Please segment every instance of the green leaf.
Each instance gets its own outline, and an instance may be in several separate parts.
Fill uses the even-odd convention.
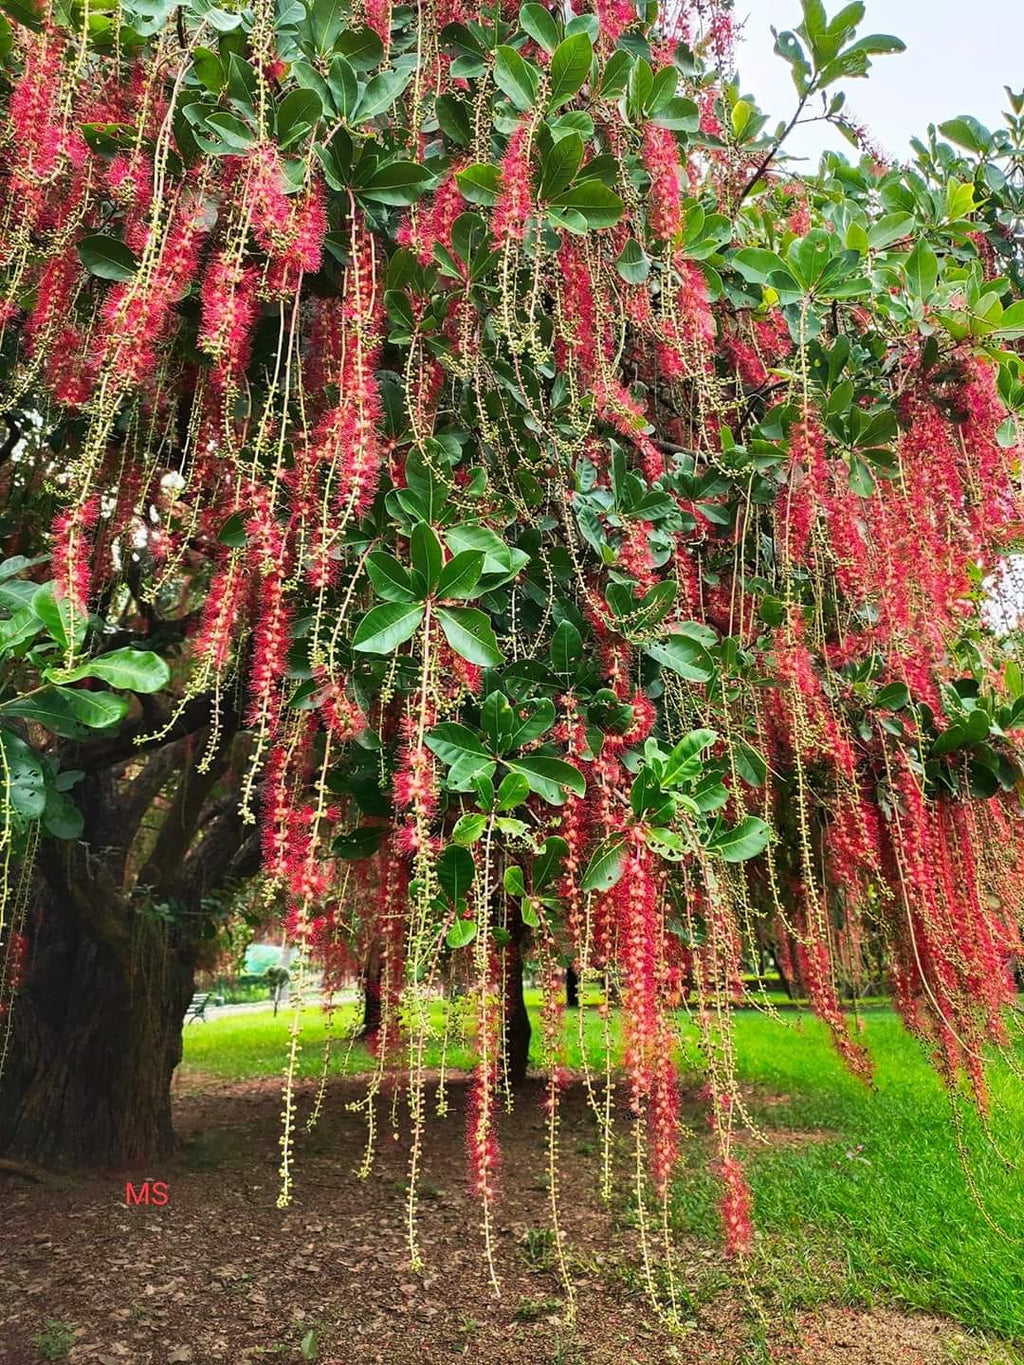
[[[43,818],[43,825],[47,832],[55,838],[68,840],[81,838],[84,828],[84,816],[69,795],[55,787],[48,787],[46,793],[46,802]]]
[[[634,61],[632,54],[621,48],[617,48],[608,58],[601,76],[600,92],[603,99],[608,100],[616,98],[626,89]]]
[[[421,624],[425,609],[419,604],[386,603],[370,610],[363,618],[353,636],[352,647],[355,651],[379,654],[388,654],[412,636]]]
[[[197,47],[194,53],[194,67],[197,78],[204,87],[212,94],[219,95],[226,83],[227,78],[224,65],[217,53],[207,48]]]
[[[634,238],[630,238],[625,244],[615,263],[616,269],[622,278],[632,284],[641,284],[647,279],[650,268],[650,261],[639,242]]]
[[[94,277],[115,281],[124,281],[132,278],[138,267],[138,262],[129,248],[117,238],[100,233],[80,240],[76,248],[83,265]]]
[[[673,131],[695,132],[699,129],[700,121],[699,108],[694,100],[680,96],[674,96],[653,116],[651,121],[657,126]]]
[[[3,0],[1,8],[18,23],[37,32],[43,30],[43,15],[42,8],[32,0]]]
[[[437,97],[435,104],[435,112],[439,125],[446,136],[461,146],[469,146],[472,140],[472,125],[466,103],[450,93]]]
[[[848,477],[849,486],[857,495],[864,498],[871,497],[875,491],[876,485],[874,476],[865,461],[855,454],[851,459]]]
[[[549,697],[540,699],[523,717],[516,716],[508,741],[508,747],[512,749],[523,748],[537,739],[551,728],[555,721],[556,715],[554,704]]]
[[[452,527],[445,534],[446,541],[453,552],[467,549],[480,550],[485,556],[483,570],[484,576],[501,575],[506,580],[515,576],[529,560],[529,556],[524,552],[509,546],[491,529],[483,525],[466,523]]]
[[[156,693],[170,682],[170,670],[166,662],[154,652],[125,647],[99,656],[84,663],[69,672],[61,672],[57,680],[64,683],[77,681],[83,678],[95,678],[106,682],[112,687],[144,694]]]
[[[1018,339],[1024,335],[1024,300],[1019,300],[1006,308],[999,320],[996,330],[1000,336]],[[1008,418],[1010,435],[1008,439],[1004,439],[1003,430],[1006,424],[1002,425],[997,435],[1000,445],[1006,448],[1013,448],[1016,444],[1016,429],[1012,418]]]
[[[229,12],[213,4],[208,0],[192,0],[193,11],[219,33],[230,33],[240,26],[242,22],[242,14],[235,12]]]
[[[384,50],[382,41],[376,32],[367,26],[342,31],[333,44],[334,51],[344,55],[356,72],[365,72],[375,69],[383,60]]]
[[[246,517],[241,513],[235,512],[223,524],[217,536],[219,543],[224,544],[232,548],[242,548],[247,544],[248,538],[246,527]]]
[[[652,94],[654,83],[653,71],[649,63],[643,57],[639,57],[635,63],[629,77],[627,88],[627,107],[629,119],[636,124],[641,124],[647,117],[648,102]]]
[[[766,282],[770,274],[775,271],[788,272],[788,267],[781,257],[774,252],[765,249],[752,247],[742,249],[731,254],[728,259],[730,264],[750,283],[762,284]]]
[[[481,838],[485,830],[488,818],[483,814],[475,812],[463,814],[456,823],[452,831],[452,839],[455,844],[462,846],[469,846]]]
[[[581,884],[582,891],[587,892],[597,891],[605,892],[615,885],[622,875],[626,853],[626,840],[616,835],[602,842],[595,850],[589,862]]]
[[[456,175],[456,180],[460,190],[466,200],[471,203],[487,206],[493,206],[497,198],[500,174],[499,167],[485,163],[474,163]]]
[[[230,52],[228,59],[228,71],[227,88],[230,99],[245,115],[254,113],[258,97],[258,79],[254,68],[236,52]]]
[[[39,555],[31,558],[23,555],[13,555],[0,562],[0,582],[6,581],[30,568],[49,561],[50,555]]]
[[[505,868],[503,879],[503,889],[510,895],[523,898],[527,893],[522,869],[517,865],[510,865]]]
[[[529,755],[504,759],[512,771],[525,777],[531,790],[551,804],[562,804],[564,788],[579,796],[584,795],[586,784],[581,772],[571,764],[563,760],[543,755]]]
[[[437,614],[447,641],[455,652],[470,662],[483,667],[493,667],[503,663],[503,656],[498,649],[490,621],[485,613],[474,608],[441,606],[437,609]]]
[[[904,264],[908,286],[913,295],[923,301],[930,298],[936,287],[939,271],[939,264],[936,254],[926,239],[921,237]]]
[[[472,597],[482,574],[484,561],[483,552],[468,550],[455,555],[442,567],[436,588],[436,595],[439,599],[466,598]]]
[[[446,722],[437,726],[426,735],[425,742],[428,748],[450,767],[449,782],[454,786],[464,786],[480,773],[489,776],[494,771],[495,762],[476,735],[465,726],[455,722]]]
[[[496,48],[494,67],[494,78],[497,85],[519,111],[525,112],[531,109],[535,101],[539,85],[539,74],[536,68],[525,60],[515,49],[506,45],[500,45]]]
[[[715,675],[715,665],[707,650],[699,641],[685,634],[674,634],[645,647],[645,653],[689,681],[703,683],[709,682]]]
[[[56,690],[80,722],[90,728],[105,729],[120,722],[127,713],[129,706],[128,698],[111,693],[89,691],[59,686]]]
[[[447,945],[453,949],[457,949],[468,946],[475,939],[477,932],[477,925],[474,920],[458,918],[449,929],[446,938]]]
[[[14,697],[0,706],[3,718],[24,719],[43,726],[54,734],[67,738],[80,739],[85,733],[82,724],[57,687],[49,686],[29,694]]]
[[[582,218],[586,228],[597,229],[613,226],[622,216],[625,207],[620,197],[598,180],[582,180],[551,199],[547,207],[561,220],[568,214],[575,214]],[[565,226],[569,226],[569,220],[565,220]]]
[[[736,771],[743,781],[753,787],[760,787],[764,783],[767,773],[767,763],[761,754],[748,743],[741,741],[734,746],[734,756]]]
[[[14,653],[22,646],[35,638],[42,629],[42,624],[30,605],[13,610],[9,617],[0,621],[0,656]]]
[[[582,162],[584,147],[583,140],[579,132],[569,132],[554,144],[543,160],[539,188],[539,198],[544,201],[565,190],[575,178]]]
[[[868,55],[897,54],[906,51],[906,44],[900,39],[892,35],[882,34],[870,34],[858,40],[844,50],[843,57],[860,53]]]
[[[934,741],[931,752],[935,756],[941,756],[963,746],[966,742],[966,730],[961,724],[951,724]]]
[[[414,572],[424,585],[424,594],[431,594],[437,586],[442,566],[442,551],[437,536],[430,525],[422,521],[413,526],[410,543],[411,559]]]
[[[375,117],[389,109],[404,91],[412,77],[412,70],[399,71],[391,68],[379,73],[371,79],[364,91],[355,115],[355,121],[361,123]],[[354,67],[355,63],[350,53],[346,54]]]
[[[76,647],[84,641],[87,625],[87,616],[81,609],[75,609],[68,597],[55,597],[53,583],[47,583],[36,590],[31,600],[32,609],[42,622],[50,635],[66,652],[73,643]]]
[[[769,828],[765,821],[757,817],[746,816],[736,827],[719,832],[707,844],[708,851],[716,853],[726,862],[741,862],[757,856],[767,845],[769,837]]]
[[[549,836],[539,854],[534,857],[532,865],[532,885],[535,894],[543,891],[561,872],[562,864],[568,853],[568,845],[564,839],[559,836]]]
[[[901,682],[895,682],[879,689],[874,698],[873,705],[883,709],[896,710],[904,708],[910,703],[911,695],[907,685]]]
[[[34,750],[17,735],[8,730],[0,729],[0,749],[3,762],[0,768],[0,778],[6,788],[4,806],[9,806],[27,819],[38,819],[43,815],[46,804],[45,776],[41,763]]]
[[[872,250],[881,250],[913,231],[915,221],[912,215],[904,212],[895,212],[883,216],[868,229],[868,244]]]
[[[208,115],[205,121],[206,127],[214,131],[229,151],[236,152],[247,150],[256,144],[257,138],[252,128],[238,117],[225,111],[219,111]]]
[[[345,21],[345,11],[340,0],[310,0],[307,9],[312,39],[318,53],[324,56],[332,50],[342,31]]]
[[[958,145],[981,156],[990,154],[994,147],[992,136],[988,129],[972,116],[963,115],[938,125],[938,130],[943,136]]]
[[[306,136],[323,117],[323,108],[320,96],[314,89],[298,88],[289,92],[282,101],[277,111],[277,139],[282,150],[292,148]]]
[[[555,672],[564,677],[575,677],[582,654],[582,639],[579,631],[573,623],[567,620],[561,622],[556,629],[551,640],[550,651],[551,664]]]
[[[515,723],[515,714],[505,694],[496,690],[488,694],[481,708],[481,724],[492,751],[499,754],[503,753],[511,747],[510,740]]]
[[[529,794],[529,783],[522,773],[510,772],[502,779],[497,794],[498,810],[503,811],[512,809],[523,802]]]
[[[717,732],[709,729],[698,729],[688,733],[675,745],[666,761],[661,777],[662,786],[669,787],[698,775],[703,768],[698,756],[707,748],[716,742],[718,738]]]
[[[375,170],[368,181],[356,187],[356,192],[361,198],[384,204],[405,206],[414,203],[421,195],[432,177],[427,167],[413,161],[395,160],[386,163]]]
[[[385,601],[410,604],[419,600],[413,591],[409,572],[398,560],[388,553],[379,551],[370,554],[366,561],[366,568],[377,595]]]
[[[589,78],[593,57],[591,38],[584,32],[579,32],[563,40],[554,52],[550,62],[548,110],[556,109],[576,95]]]
[[[987,712],[981,708],[975,708],[968,712],[964,727],[965,731],[965,739],[968,744],[975,744],[983,741],[989,736],[991,723]]]
[[[549,53],[553,53],[559,42],[559,30],[550,13],[541,4],[530,3],[522,5],[519,15],[519,24],[538,45]]]
[[[472,884],[475,874],[475,863],[472,855],[465,846],[450,844],[442,851],[437,864],[437,872],[439,883],[453,905],[465,900]]]

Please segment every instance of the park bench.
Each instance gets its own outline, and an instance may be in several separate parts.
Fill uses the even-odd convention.
[[[210,997],[208,993],[195,993],[186,1012],[185,1025],[194,1020],[205,1021],[205,1011]]]

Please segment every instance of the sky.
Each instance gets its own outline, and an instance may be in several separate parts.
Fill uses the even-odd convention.
[[[867,126],[883,149],[898,160],[907,155],[910,137],[924,134],[930,121],[937,124],[964,112],[973,115],[989,128],[1000,126],[1007,103],[1003,87],[1009,85],[1018,92],[1024,85],[1024,0],[866,0],[866,15],[858,33],[891,33],[906,42],[905,53],[874,58],[868,77],[838,83],[847,95],[846,108]],[[771,116],[770,128],[794,111],[796,99],[788,65],[773,53],[772,24],[780,31],[797,26],[801,18],[800,0],[736,0],[735,17],[746,20],[736,58],[742,91],[754,96],[762,110]],[[796,129],[787,145],[792,153],[810,157],[813,162],[825,147],[856,153],[833,128],[821,123]],[[824,0],[829,17],[841,8],[842,0]]]

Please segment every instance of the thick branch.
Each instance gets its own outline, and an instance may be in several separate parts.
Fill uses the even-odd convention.
[[[203,809],[224,771],[226,756],[222,753],[202,773],[189,766],[184,769],[170,807],[164,819],[152,851],[138,878],[139,885],[149,887],[154,893],[169,892],[180,879],[182,867],[196,832]]]
[[[188,701],[164,734],[172,713],[172,703],[166,699],[159,701],[150,696],[139,697],[143,714],[122,727],[118,734],[106,740],[79,742],[66,747],[62,753],[62,766],[92,772],[111,767],[135,757],[158,750],[184,737],[196,734],[210,724],[214,714],[214,699],[209,693]],[[237,728],[237,716],[230,706],[221,713],[221,729],[228,735]]]

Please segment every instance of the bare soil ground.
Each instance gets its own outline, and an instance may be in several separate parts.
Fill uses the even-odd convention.
[[[277,1210],[281,1096],[277,1082],[226,1083],[193,1077],[176,1092],[176,1116],[183,1151],[157,1168],[37,1184],[0,1176],[0,1363],[14,1365],[64,1358],[73,1365],[241,1365],[314,1359],[322,1365],[443,1365],[462,1360],[498,1365],[749,1365],[768,1360],[784,1365],[966,1365],[1000,1358],[978,1353],[950,1323],[886,1311],[826,1310],[772,1331],[768,1353],[757,1353],[753,1318],[715,1248],[694,1243],[678,1250],[687,1330],[671,1333],[653,1314],[643,1296],[642,1258],[636,1229],[602,1205],[597,1195],[601,1144],[581,1086],[570,1087],[562,1104],[560,1209],[577,1291],[576,1323],[565,1322],[563,1292],[551,1253],[542,1088],[532,1085],[502,1123],[502,1190],[494,1220],[495,1257],[502,1293],[495,1297],[483,1257],[479,1206],[466,1185],[463,1083],[453,1083],[449,1117],[428,1122],[418,1225],[425,1269],[412,1270],[404,1225],[408,1143],[394,1137],[389,1102],[380,1104],[379,1155],[367,1179],[355,1176],[366,1140],[365,1117],[350,1106],[364,1096],[364,1082],[336,1080],[328,1089],[321,1123],[307,1136],[302,1122],[312,1107],[315,1086],[300,1086],[295,1197],[290,1209]],[[169,1202],[163,1207],[125,1205],[125,1181],[167,1181]],[[819,1136],[780,1133],[779,1141],[815,1140]]]

